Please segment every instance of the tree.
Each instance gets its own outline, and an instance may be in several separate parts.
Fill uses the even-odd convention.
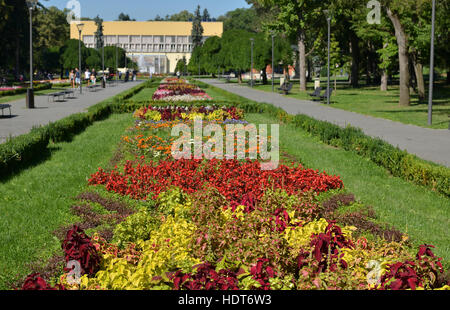
[[[194,15],[193,26],[191,33],[192,38],[193,46],[194,49],[202,44],[203,35],[204,29],[202,25],[202,17],[200,13],[200,6],[198,6],[196,10]]]
[[[187,61],[185,56],[183,56],[183,58],[178,60],[175,70],[175,72],[182,72],[180,73],[184,74],[186,73]]]
[[[210,14],[209,13],[206,7],[203,12],[202,20],[203,22],[207,22],[211,20]]]
[[[97,28],[97,30],[94,35],[95,37],[96,47],[97,49],[101,49],[104,45],[103,38],[103,19],[101,19],[97,14],[97,16],[94,20],[96,24]]]
[[[182,21],[186,22],[194,19],[194,14],[193,14],[186,10],[184,10],[180,12],[172,15],[169,18],[170,21]]]
[[[260,21],[255,9],[253,8],[245,9],[247,8],[239,8],[232,11],[227,12],[226,15],[218,17],[218,20],[224,22],[224,32],[228,31],[233,29],[244,30],[251,32],[257,32],[260,27]]]
[[[61,49],[61,63],[62,67],[66,70],[70,70],[79,67],[79,40],[73,39],[67,41]],[[83,42],[81,42],[81,68],[78,69],[82,70],[86,65],[86,58],[90,55],[88,50],[85,46]]]
[[[135,19],[131,19],[129,15],[128,14],[124,14],[123,12],[121,13],[120,13],[118,17],[118,21],[136,21]]]
[[[286,34],[290,37],[295,38],[297,42],[299,53],[299,65],[300,87],[300,91],[306,91],[306,58],[313,51],[314,39],[319,36],[313,33],[327,28],[324,25],[325,18],[323,13],[323,9],[328,8],[328,4],[320,0],[298,0],[294,1],[290,0],[255,0],[254,2],[266,8],[276,10],[279,12],[275,21],[266,23],[267,28]],[[306,52],[309,44],[310,51]]]

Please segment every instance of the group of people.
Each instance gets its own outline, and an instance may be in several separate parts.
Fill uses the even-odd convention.
[[[81,83],[82,75],[79,69],[77,67],[75,70],[71,70],[69,74],[69,77],[72,88],[79,88]],[[95,69],[91,69],[93,70],[91,72],[88,68],[84,73],[84,81],[88,83],[87,84],[88,86],[92,85],[96,85],[97,79],[97,73]]]

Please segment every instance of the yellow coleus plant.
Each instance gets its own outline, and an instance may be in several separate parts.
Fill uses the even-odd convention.
[[[162,118],[161,113],[160,113],[157,111],[152,111],[150,110],[146,112],[144,116],[145,116],[145,119],[150,120],[156,121],[160,121]]]
[[[296,227],[292,226],[287,227],[284,233],[284,238],[292,249],[292,253],[295,255],[299,254],[301,248],[305,249],[309,249],[311,240],[311,236],[314,234],[324,233],[329,224],[327,220],[323,218],[318,219],[307,223],[303,226]],[[346,239],[352,239],[352,233],[356,228],[352,226],[341,227],[342,233]],[[294,218],[293,223],[298,221]]]
[[[102,260],[101,269],[94,278],[89,278],[84,275],[81,279],[80,289],[98,289],[121,290],[143,290],[154,289],[156,284],[161,289],[165,288],[155,277],[165,277],[166,273],[172,271],[179,269],[190,271],[191,267],[200,264],[200,260],[193,257],[188,246],[197,227],[183,219],[176,219],[170,215],[161,225],[158,229],[151,232],[149,241],[140,241],[137,248],[142,251],[138,264],[132,264],[124,258],[119,258],[110,254],[106,254]]]

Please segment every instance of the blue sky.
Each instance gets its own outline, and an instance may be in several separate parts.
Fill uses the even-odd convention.
[[[249,7],[245,0],[165,0],[78,0],[81,5],[81,13],[82,17],[94,17],[98,15],[106,21],[117,19],[118,15],[122,12],[137,20],[144,20],[152,19],[157,15],[164,17],[168,14],[170,15],[185,10],[193,12],[198,4],[202,9],[207,8],[212,17],[217,17],[237,8]],[[42,4],[48,7],[55,6],[60,9],[64,9],[70,1],[76,0],[40,0]]]

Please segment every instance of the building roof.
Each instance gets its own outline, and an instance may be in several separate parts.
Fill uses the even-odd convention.
[[[108,21],[103,23],[104,28],[103,32],[105,36],[110,35],[155,35],[178,36],[190,36],[192,29],[192,22],[153,21],[142,22],[140,21]],[[202,25],[204,29],[203,36],[222,36],[223,30],[223,22],[203,22]],[[94,21],[81,21],[84,25],[82,35],[93,35],[97,31],[97,27]],[[70,31],[70,38],[78,38],[78,31],[75,22],[71,24]]]

